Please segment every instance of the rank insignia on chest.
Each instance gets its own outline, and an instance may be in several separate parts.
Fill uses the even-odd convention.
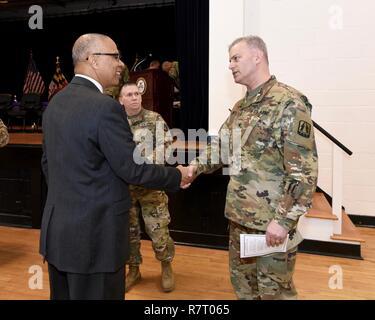
[[[308,122],[301,120],[299,123],[298,130],[298,134],[303,137],[308,138],[310,137],[311,131],[311,124],[308,123]]]

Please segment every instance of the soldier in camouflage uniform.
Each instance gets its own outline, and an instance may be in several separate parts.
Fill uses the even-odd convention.
[[[168,61],[164,61],[162,65],[162,70],[166,72],[174,81],[175,86],[180,90],[180,84],[179,69],[179,65],[178,61],[172,61],[174,62]]]
[[[161,263],[162,272],[161,283],[162,287],[165,292],[171,292],[174,288],[174,277],[171,265],[175,251],[173,239],[169,235],[168,225],[170,222],[170,216],[168,208],[168,198],[164,191],[152,190],[139,186],[129,186],[132,202],[132,206],[129,212],[130,238],[130,257],[127,263],[129,267],[129,271],[126,279],[126,292],[142,278],[139,270],[139,266],[142,262],[142,258],[140,250],[141,246],[139,216],[141,212],[145,225],[146,232],[152,240],[152,246],[156,257]],[[166,124],[163,119],[158,113],[148,110],[142,108],[142,98],[135,83],[126,83],[122,88],[120,94],[119,101],[123,105],[128,116],[129,125],[134,136],[134,140],[141,151],[139,155],[149,163],[164,164],[166,151],[173,141],[172,137]],[[147,142],[151,148],[147,149]]]
[[[297,245],[303,240],[297,229],[298,218],[310,208],[317,181],[318,162],[311,115],[311,105],[303,94],[292,88],[277,81],[269,72],[267,50],[263,40],[255,36],[236,39],[229,48],[230,62],[229,68],[232,72],[235,82],[247,86],[246,96],[237,103],[220,129],[219,138],[222,144],[229,140],[228,150],[220,160],[226,162],[232,154],[232,172],[227,192],[225,215],[229,220],[230,230],[229,249],[230,271],[231,281],[238,299],[297,299],[297,294],[292,280],[295,264]],[[287,252],[249,258],[240,258],[240,233],[249,234],[265,234],[268,247],[283,243],[288,234],[290,240],[287,247]],[[211,142],[206,151],[190,163],[191,174],[198,174],[215,170],[224,164],[218,161],[213,163],[211,155],[219,149],[219,144]],[[235,130],[240,130],[239,150],[235,150]]]
[[[0,147],[2,147],[6,145],[9,141],[9,137],[8,133],[7,128],[4,124],[0,118]]]

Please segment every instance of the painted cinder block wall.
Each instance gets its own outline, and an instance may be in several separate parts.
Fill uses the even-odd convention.
[[[244,89],[233,83],[232,76],[228,68],[228,46],[234,38],[244,35],[253,34],[260,35],[268,45],[271,73],[275,74],[279,80],[293,86],[306,94],[313,105],[313,119],[346,146],[354,152],[353,156],[344,155],[343,166],[343,204],[349,214],[375,216],[375,21],[373,17],[375,10],[375,2],[371,0],[362,0],[358,2],[350,0],[210,0],[210,75],[209,128],[211,134],[215,134],[228,114],[228,110],[244,93]],[[328,193],[332,194],[332,143],[316,130],[319,159],[319,186]]]

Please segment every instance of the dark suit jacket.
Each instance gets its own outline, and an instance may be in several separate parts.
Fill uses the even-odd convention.
[[[181,178],[180,172],[175,168],[152,165],[136,165],[133,160],[133,151],[136,146],[122,107],[118,102],[100,92],[93,83],[81,77],[74,77],[70,84],[53,98],[43,116],[43,130],[44,134],[42,166],[48,186],[48,194],[42,220],[40,240],[40,252],[47,261],[62,271],[78,273],[114,272],[124,265],[128,255],[128,212],[131,203],[127,184],[143,185],[148,188],[178,191]]]

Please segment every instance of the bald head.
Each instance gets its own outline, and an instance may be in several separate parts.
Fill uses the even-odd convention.
[[[72,52],[73,65],[76,66],[80,62],[85,61],[89,55],[95,52],[100,52],[104,41],[110,39],[109,37],[105,35],[92,33],[93,34],[85,34],[79,37],[75,42],[73,47]]]
[[[124,65],[120,58],[120,54],[116,44],[110,37],[100,34],[84,34],[78,38],[74,44],[72,51],[72,55],[74,66],[74,70],[75,74],[85,75],[99,82],[104,89],[110,87],[118,85]]]

